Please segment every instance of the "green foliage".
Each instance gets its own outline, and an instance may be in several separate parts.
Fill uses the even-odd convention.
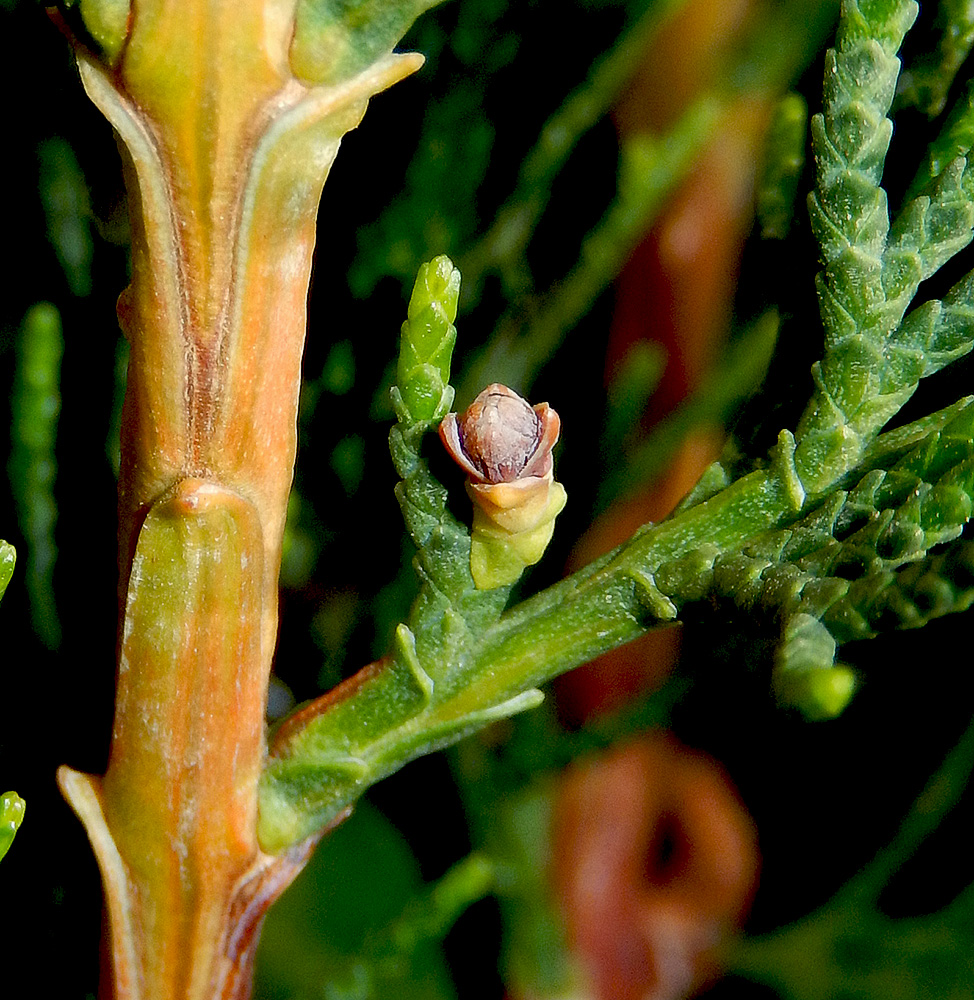
[[[414,435],[444,416],[452,404],[453,393],[449,385],[450,364],[456,339],[455,320],[460,286],[460,275],[448,258],[442,256],[421,267],[409,302],[408,317],[403,326],[397,373],[397,384],[393,390],[394,405],[405,434]]]
[[[913,3],[861,5],[847,4],[826,75],[825,112],[813,120],[819,185],[810,200],[811,215],[826,265],[817,282],[826,334],[826,357],[812,369],[817,388],[796,433],[795,471],[808,493],[819,493],[855,468],[870,440],[914,392],[920,379],[971,350],[971,275],[955,285],[942,301],[931,300],[902,319],[920,284],[970,242],[974,211],[966,160],[959,157],[929,179],[925,192],[906,203],[890,229],[884,190],[878,185],[892,126],[886,116],[900,65],[893,55],[917,11]],[[869,635],[871,626],[899,607],[902,624],[921,624],[928,618],[902,597],[895,572],[906,563],[922,560],[930,547],[957,536],[970,516],[969,452],[972,430],[964,400],[961,409],[885,473],[874,468],[847,496],[856,514],[842,514],[833,493],[834,526],[867,520],[865,527],[833,542],[818,554],[817,587],[830,595],[822,603],[833,632],[844,637]],[[827,635],[811,620],[796,631],[793,627],[778,664],[786,687],[790,662],[802,664],[797,673],[806,673],[813,659],[829,670],[833,653]],[[828,583],[829,567],[838,567],[845,577],[862,574],[845,588],[835,577]],[[893,492],[876,504],[877,492],[890,486]]]
[[[469,665],[484,631],[500,616],[511,588],[477,589],[470,574],[470,532],[448,511],[448,491],[434,478],[421,451],[424,435],[445,415],[454,397],[448,378],[456,332],[452,324],[459,294],[460,276],[447,257],[440,257],[420,269],[402,329],[397,384],[391,391],[399,422],[389,435],[393,461],[401,480],[395,491],[417,553],[413,563],[422,585],[407,622],[397,626],[393,653],[348,697],[326,702],[324,711],[276,743],[262,778],[260,836],[266,850],[280,850],[330,822],[368,786],[416,756],[448,744],[494,720],[536,705],[541,693],[531,690],[495,698],[479,698],[470,690]]]
[[[932,117],[940,114],[946,103],[951,84],[974,45],[974,10],[968,0],[942,0],[937,5],[937,18],[940,37],[936,50],[920,56],[905,74],[898,89],[900,104],[912,103]]]
[[[56,648],[60,641],[61,630],[53,587],[53,574],[58,553],[54,535],[57,518],[57,508],[54,491],[57,466],[55,449],[60,403],[59,383],[63,341],[59,314],[52,304],[41,303],[31,308],[22,323],[18,345],[18,361],[13,390],[14,418],[11,429],[11,448],[8,471],[14,495],[19,500],[18,521],[26,543],[26,583],[31,601],[31,620],[37,633],[49,648]]]
[[[5,541],[0,540],[0,597],[2,597],[9,583],[14,571],[16,554],[14,548]]]
[[[0,861],[6,855],[23,820],[25,813],[25,801],[13,791],[4,793],[0,800]]]
[[[90,228],[91,210],[88,190],[75,154],[70,145],[62,139],[56,138],[43,142],[38,149],[39,173],[39,192],[46,219],[48,234],[73,294],[79,297],[87,296],[92,288],[91,270],[93,245]]]
[[[890,366],[884,356],[887,338],[899,323],[911,295],[895,295],[888,301],[884,264],[889,226],[886,195],[880,184],[884,160],[892,133],[892,123],[886,116],[892,100],[900,64],[895,54],[917,12],[915,2],[883,5],[871,23],[854,3],[846,5],[835,48],[827,55],[825,111],[812,119],[818,181],[809,203],[813,226],[826,266],[817,279],[826,340],[826,355],[814,370],[817,389],[798,428],[795,461],[799,476],[811,493],[820,493],[856,464],[867,441],[902,405],[916,385],[883,377]],[[918,216],[903,243],[918,251],[926,230],[923,223],[928,203],[917,204]]]
[[[406,525],[418,552],[413,563],[423,585],[409,619],[410,636],[415,634],[416,654],[434,683],[441,681],[443,668],[463,658],[463,648],[501,613],[511,588],[502,587],[489,591],[476,590],[470,571],[470,533],[448,509],[448,491],[434,477],[421,451],[424,434],[447,414],[455,394],[448,380],[456,332],[452,325],[460,289],[460,275],[448,258],[441,257],[421,267],[409,304],[409,317],[402,328],[397,384],[391,391],[399,421],[389,434],[394,465],[401,478],[397,495]]]
[[[886,117],[900,64],[894,54],[916,12],[913,4],[848,5],[826,73],[826,110],[813,121],[819,184],[809,203],[826,266],[817,282],[826,332],[826,357],[814,366],[815,392],[793,438],[784,431],[771,466],[801,519],[787,527],[788,515],[765,508],[772,530],[726,548],[717,540],[640,569],[653,611],[716,592],[748,608],[761,603],[782,617],[784,639],[779,650],[775,684],[780,697],[812,715],[833,715],[853,689],[847,668],[832,668],[836,640],[868,635],[898,609],[900,625],[919,625],[929,618],[903,592],[915,578],[934,583],[925,573],[897,576],[904,565],[921,561],[931,547],[958,536],[971,513],[969,408],[965,400],[928,425],[892,433],[912,442],[913,450],[882,470],[864,458],[874,437],[914,392],[920,379],[968,352],[974,342],[970,325],[971,277],[961,280],[941,301],[931,300],[902,319],[919,285],[970,241],[974,214],[964,159],[956,160],[905,206],[890,229],[880,175],[892,128]],[[947,587],[933,608],[964,607],[966,596]],[[747,478],[719,493],[704,493],[713,506]],[[844,478],[859,483],[850,490],[827,491]],[[871,455],[894,458],[882,444]],[[730,481],[715,470],[717,488]],[[768,478],[752,480],[763,493]]]
[[[818,182],[809,204],[826,265],[817,283],[825,328],[825,356],[813,369],[816,391],[794,435],[783,429],[768,462],[739,478],[718,474],[708,491],[682,506],[668,522],[648,527],[610,556],[502,614],[508,588],[479,593],[470,586],[468,530],[449,512],[447,491],[433,476],[419,449],[425,431],[447,411],[453,394],[447,383],[459,282],[450,262],[442,258],[421,269],[403,332],[394,404],[400,422],[390,436],[394,461],[402,480],[397,492],[414,544],[422,587],[407,625],[400,625],[390,666],[290,735],[265,775],[266,817],[290,815],[288,821],[267,820],[264,845],[278,847],[309,831],[308,805],[316,785],[325,797],[310,813],[320,825],[351,800],[313,770],[352,773],[359,788],[408,757],[446,743],[523,703],[523,692],[707,598],[726,597],[747,610],[760,605],[779,621],[782,630],[773,682],[779,699],[818,719],[837,716],[856,689],[853,672],[834,663],[836,640],[872,634],[899,606],[902,626],[921,624],[928,616],[903,610],[911,578],[898,576],[905,565],[926,559],[929,548],[958,537],[974,506],[971,406],[967,400],[877,441],[875,436],[913,393],[920,379],[970,350],[968,277],[946,295],[903,318],[917,287],[971,240],[974,205],[966,190],[966,163],[958,159],[903,209],[891,229],[880,174],[893,127],[887,117],[900,65],[896,53],[917,11],[913,2],[845,5],[835,48],[827,58],[825,112],[813,119]],[[670,182],[654,176],[658,144],[630,147],[630,177],[655,178],[648,184],[620,181],[620,199],[665,191]],[[583,260],[601,259],[625,246],[614,223],[590,235],[606,252],[583,251]],[[575,272],[554,298],[589,281]],[[530,349],[543,359],[553,348],[532,337]],[[341,762],[321,754],[329,744],[342,747]],[[565,311],[585,311],[593,290]],[[380,722],[366,705],[383,705]],[[458,715],[451,702],[456,697],[467,707]],[[716,110],[704,110],[703,122],[714,122]],[[359,712],[367,712],[367,739]]]
[[[768,131],[765,158],[756,194],[756,211],[761,227],[762,237],[766,239],[782,239],[787,235],[791,225],[804,161],[804,150],[807,119],[807,106],[800,94],[787,94],[777,106]]]

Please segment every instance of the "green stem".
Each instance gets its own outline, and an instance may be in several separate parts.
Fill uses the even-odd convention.
[[[678,606],[655,586],[653,574],[660,566],[704,544],[736,548],[753,535],[795,517],[800,504],[786,462],[776,461],[769,469],[755,472],[670,521],[645,529],[618,550],[522,604],[479,633],[456,639],[460,625],[456,611],[446,608],[441,617],[440,662],[431,662],[438,644],[432,640],[418,656],[413,632],[401,625],[395,654],[369,667],[287,721],[277,734],[260,781],[259,838],[264,851],[281,851],[335,819],[371,785],[417,756],[450,744],[493,721],[537,705],[541,697],[535,686],[676,616]]]

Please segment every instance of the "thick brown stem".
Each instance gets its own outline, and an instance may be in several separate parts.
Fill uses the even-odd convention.
[[[286,507],[296,447],[296,416],[316,215],[321,189],[343,134],[359,122],[370,96],[417,68],[421,58],[390,55],[347,81],[310,89],[292,77],[288,63],[294,0],[134,0],[129,38],[112,70],[83,52],[78,57],[88,93],[115,126],[127,156],[133,226],[133,282],[120,301],[119,315],[132,347],[123,422],[119,507],[119,558],[123,600],[115,722],[108,771],[102,780],[61,768],[60,785],[89,832],[104,878],[117,1000],[213,1000],[246,997],[259,925],[270,903],[300,869],[314,844],[308,841],[276,857],[261,852],[257,839],[257,787],[265,754],[264,709],[277,628],[277,583]]]

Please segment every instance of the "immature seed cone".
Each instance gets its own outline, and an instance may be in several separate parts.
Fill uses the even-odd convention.
[[[526,567],[539,561],[552,536],[555,518],[565,505],[567,495],[561,484],[554,481],[552,451],[560,432],[560,418],[545,402],[532,407],[511,389],[495,382],[482,391],[462,416],[450,412],[442,421],[438,432],[449,453],[467,474],[466,489],[474,504],[471,546],[471,572],[477,589],[489,589],[515,582]]]

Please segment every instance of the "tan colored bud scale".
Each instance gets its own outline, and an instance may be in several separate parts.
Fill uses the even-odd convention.
[[[567,502],[564,488],[553,480],[552,449],[560,434],[560,418],[545,402],[532,407],[508,387],[494,383],[481,392],[461,418],[449,413],[440,424],[439,434],[449,453],[468,475],[467,492],[474,504],[471,544],[471,572],[477,589],[489,589],[515,582],[526,567],[539,561],[552,536],[555,518]]]

